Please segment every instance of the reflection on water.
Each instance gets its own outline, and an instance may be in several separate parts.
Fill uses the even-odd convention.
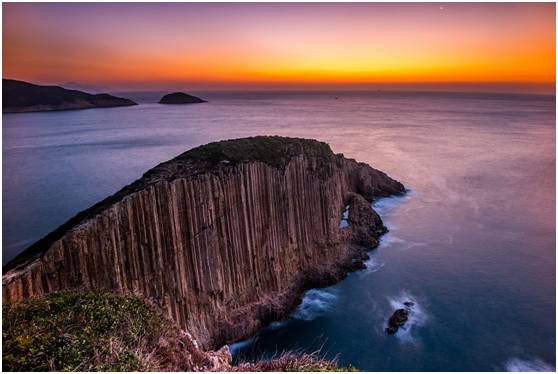
[[[263,331],[250,342],[235,349],[240,358],[251,359],[291,349],[313,351],[320,348],[330,357],[338,356],[340,364],[352,364],[363,370],[496,370],[555,366],[555,110],[554,97],[376,93],[372,94],[206,94],[209,104],[180,107],[149,104],[133,107],[47,113],[3,115],[3,262],[74,215],[137,178],[148,169],[192,147],[215,140],[265,134],[316,138],[329,143],[334,151],[368,163],[403,182],[412,192],[401,198],[380,200],[374,204],[390,230],[370,257],[368,270],[351,274],[345,281],[319,292],[335,295],[335,301],[317,297],[314,304],[327,303],[318,318],[291,318],[285,323]],[[402,291],[412,296],[427,318],[423,322],[409,325],[413,344],[405,344],[399,336],[386,336],[383,327]],[[314,315],[312,307],[300,305],[298,315]]]

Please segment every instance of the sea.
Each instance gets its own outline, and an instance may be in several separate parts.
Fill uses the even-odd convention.
[[[286,352],[306,352],[337,361],[339,365],[370,371],[555,371],[556,362],[556,214],[555,210],[556,118],[555,96],[509,94],[375,91],[371,92],[195,92],[210,102],[193,105],[157,105],[160,95],[143,93],[124,96],[140,101],[140,105],[131,107],[2,115],[2,230],[3,264],[80,211],[140,177],[147,170],[195,146],[219,140],[259,135],[277,135],[317,139],[329,143],[333,151],[369,164],[403,183],[409,191],[404,196],[382,199],[372,203],[389,229],[377,248],[371,249],[367,269],[355,272],[334,286],[306,291],[301,304],[285,320],[275,322],[251,338],[230,345],[236,362],[271,358]],[[390,315],[408,301],[413,301],[408,322],[393,336],[384,332]]]

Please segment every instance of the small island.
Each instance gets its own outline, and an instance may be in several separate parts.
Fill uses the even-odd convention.
[[[207,102],[207,101],[195,96],[191,95],[181,92],[171,93],[163,96],[159,102],[161,104],[186,104],[203,103]]]
[[[113,107],[137,105],[134,101],[124,98],[116,97],[106,93],[100,94],[91,94],[76,90],[70,90],[57,86],[44,86],[16,80],[8,79],[2,79],[3,101],[2,113],[15,113],[80,109]]]

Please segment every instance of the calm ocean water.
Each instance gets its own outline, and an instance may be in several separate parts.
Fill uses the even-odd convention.
[[[141,176],[144,171],[194,146],[221,139],[270,134],[314,138],[328,142],[335,151],[368,163],[403,182],[412,192],[401,198],[381,200],[375,204],[390,230],[370,256],[368,269],[354,273],[334,287],[309,291],[298,309],[286,321],[279,321],[250,340],[233,345],[236,360],[268,357],[287,350],[315,351],[364,370],[393,371],[449,370],[478,371],[535,369],[555,370],[555,261],[555,97],[500,95],[384,93],[292,94],[205,94],[210,103],[190,106],[166,106],[150,103],[134,107],[60,112],[3,115],[3,263],[77,213]],[[383,330],[391,312],[409,298],[415,302],[407,328],[390,337]]]

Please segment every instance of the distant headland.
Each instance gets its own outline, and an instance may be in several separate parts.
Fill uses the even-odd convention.
[[[48,111],[53,111],[94,108],[99,108],[125,106],[138,105],[134,101],[124,98],[116,97],[106,93],[100,94],[91,94],[76,90],[69,90],[59,86],[44,86],[16,80],[8,79],[2,79],[3,100],[2,113],[14,113]]]

